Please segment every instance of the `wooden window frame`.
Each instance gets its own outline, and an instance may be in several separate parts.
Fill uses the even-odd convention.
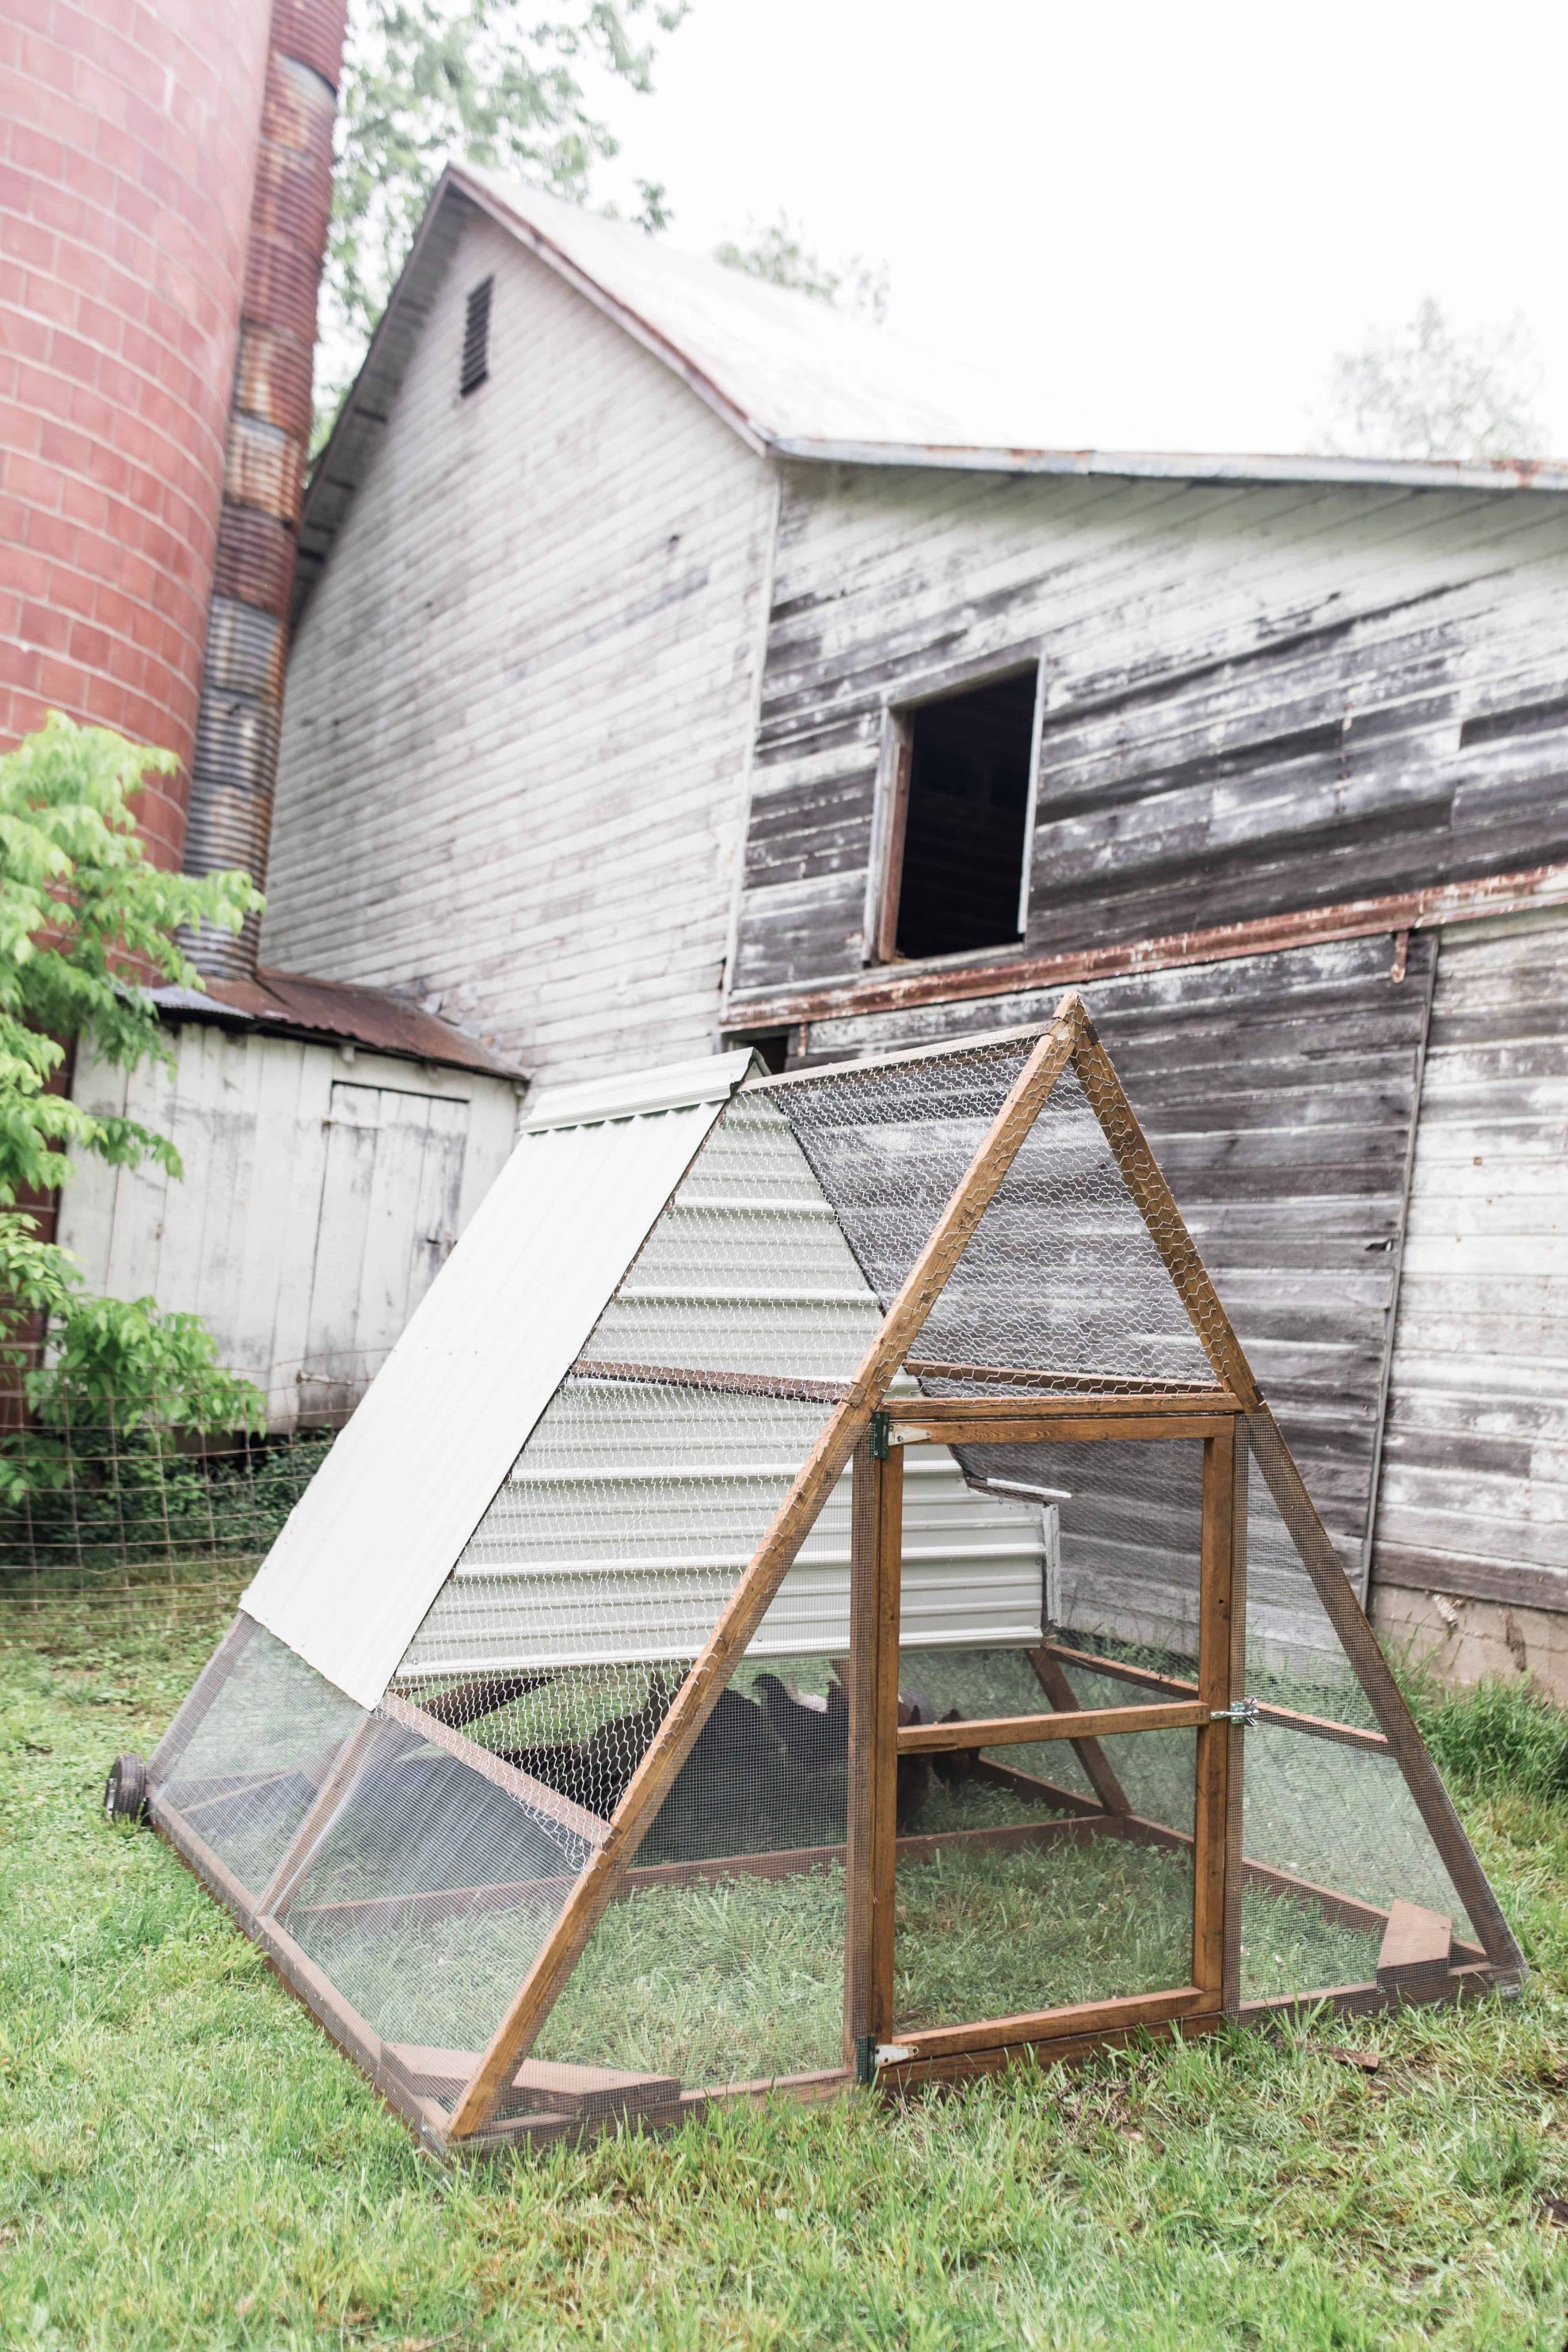
[[[1034,672],[1036,686],[1017,911],[1018,937],[1026,933],[1032,868],[1032,843],[1037,805],[1045,685],[1045,650],[1037,640],[931,670],[883,701],[864,922],[864,963],[881,964],[916,961],[900,956],[897,942],[915,713],[925,707]],[[974,961],[995,953],[995,946],[918,961],[932,964]]]

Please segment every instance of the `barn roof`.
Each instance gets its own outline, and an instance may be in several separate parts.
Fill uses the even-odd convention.
[[[1409,461],[1285,455],[1104,451],[1053,442],[1045,411],[1049,394],[1019,388],[954,355],[921,347],[803,294],[773,287],[632,227],[466,163],[444,171],[361,372],[312,476],[301,520],[298,604],[309,592],[388,415],[431,299],[466,218],[480,209],[674,372],[758,453],[814,461],[1213,482],[1289,481],[1495,489],[1568,490],[1568,464],[1530,460]]]

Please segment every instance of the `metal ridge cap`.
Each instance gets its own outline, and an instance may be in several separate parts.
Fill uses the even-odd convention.
[[[749,1072],[755,1057],[752,1046],[744,1045],[644,1071],[614,1073],[542,1089],[519,1131],[521,1136],[726,1101],[734,1094]]]
[[[1559,493],[1568,491],[1568,459],[1441,460],[1320,457],[1307,454],[1109,451],[1088,447],[858,441],[768,435],[768,445],[775,456],[811,462],[921,467],[943,467],[1027,474],[1248,483],[1316,482],[1332,486],[1379,486]]]

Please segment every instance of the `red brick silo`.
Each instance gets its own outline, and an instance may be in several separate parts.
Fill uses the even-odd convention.
[[[143,805],[143,827],[160,863],[180,864],[219,525],[273,11],[268,0],[5,0],[0,50],[0,745],[16,740],[51,706],[178,752],[182,775]]]

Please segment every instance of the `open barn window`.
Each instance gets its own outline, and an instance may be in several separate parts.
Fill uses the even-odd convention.
[[[878,960],[921,959],[1011,944],[1020,937],[1036,719],[1037,664],[890,711],[883,786],[883,853],[874,946]]]
[[[488,276],[470,289],[467,299],[464,336],[459,375],[459,396],[468,397],[488,381],[489,326],[494,281],[493,276]]]

